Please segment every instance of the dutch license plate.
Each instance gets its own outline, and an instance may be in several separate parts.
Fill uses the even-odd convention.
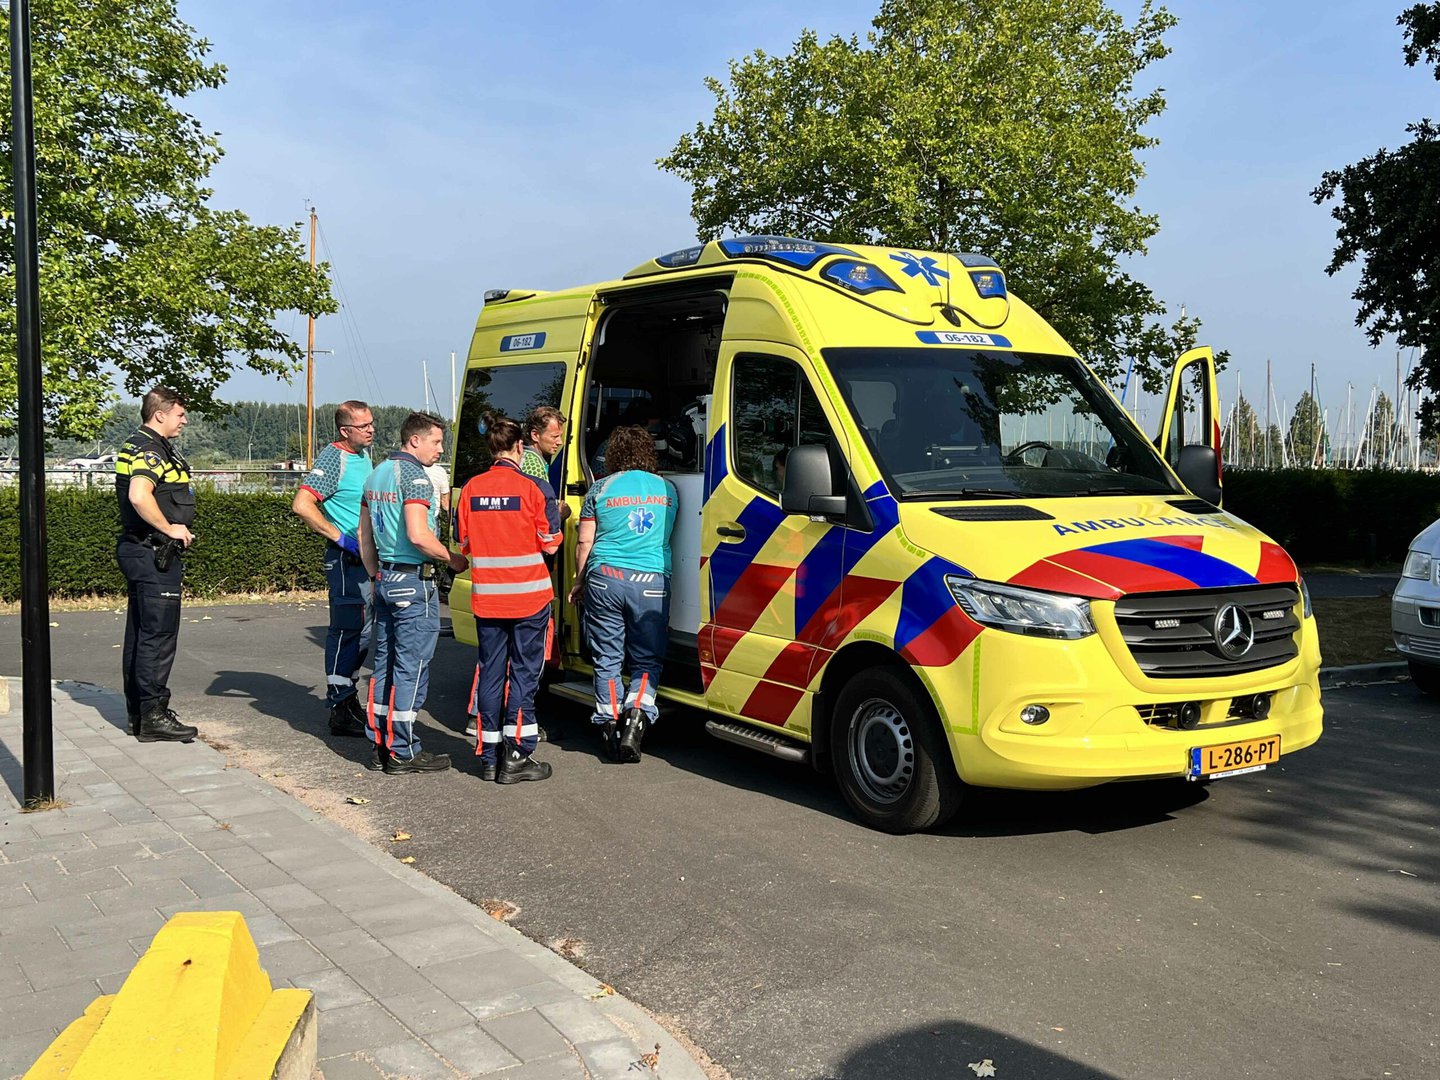
[[[1218,778],[1260,771],[1279,760],[1281,741],[1279,734],[1259,738],[1219,745],[1191,748],[1188,779]]]

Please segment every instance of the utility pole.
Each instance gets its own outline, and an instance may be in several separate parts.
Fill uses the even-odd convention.
[[[29,808],[54,799],[53,727],[45,496],[43,400],[32,91],[29,0],[11,0],[9,34],[11,82],[12,169],[14,198],[19,452],[20,456],[20,564],[21,574],[23,803]]]
[[[450,354],[451,392],[450,398],[452,415],[450,418],[452,425],[458,417],[458,400],[456,378],[456,353],[452,350]]]
[[[306,376],[307,393],[305,466],[307,471],[312,467],[315,452],[314,427],[314,357],[315,319],[313,313],[308,316]],[[316,266],[316,247],[317,215],[313,203],[309,208],[310,234],[309,256],[310,270],[313,277]]]

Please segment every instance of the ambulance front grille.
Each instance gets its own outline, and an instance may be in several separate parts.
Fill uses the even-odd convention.
[[[1300,625],[1294,609],[1298,601],[1298,587],[1286,584],[1185,592],[1129,595],[1116,602],[1114,614],[1123,639],[1144,675],[1157,678],[1196,678],[1235,675],[1281,665],[1298,655],[1297,631]],[[1227,656],[1216,641],[1216,617],[1231,604],[1243,610],[1253,631],[1253,645],[1238,657]]]

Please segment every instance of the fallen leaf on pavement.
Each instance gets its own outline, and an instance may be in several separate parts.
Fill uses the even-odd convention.
[[[401,862],[404,864],[411,864],[415,863],[416,859],[414,856],[407,856],[399,860]]]
[[[401,842],[410,840],[413,837],[409,833],[397,830],[391,838],[392,842]]]
[[[481,908],[498,921],[507,921],[520,911],[518,906],[507,901],[495,899],[486,899],[481,902]]]
[[[589,1000],[598,1000],[607,996],[615,995],[615,989],[610,984],[602,983],[598,992],[589,995]]]
[[[364,805],[370,802],[368,798],[353,796],[346,797],[346,803],[353,805]]]
[[[658,1068],[660,1057],[660,1044],[657,1043],[653,1053],[646,1053],[641,1056],[640,1061],[653,1072]]]
[[[993,1077],[997,1075],[992,1059],[983,1059],[981,1062],[969,1063],[968,1067],[979,1077]]]

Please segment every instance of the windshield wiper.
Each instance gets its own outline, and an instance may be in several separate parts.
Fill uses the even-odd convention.
[[[970,497],[1003,498],[1010,498],[1014,499],[1031,497],[1029,493],[1007,489],[1001,489],[972,487],[959,489],[952,491],[934,491],[928,490],[916,491],[907,493],[910,497],[925,498],[966,498]]]

